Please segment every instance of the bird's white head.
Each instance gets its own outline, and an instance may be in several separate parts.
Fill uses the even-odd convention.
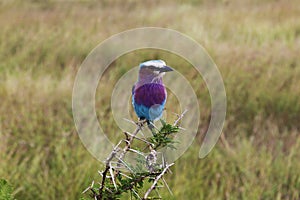
[[[157,83],[162,84],[162,77],[164,76],[165,72],[173,71],[173,69],[171,67],[167,66],[165,62],[162,60],[150,60],[140,64],[139,74],[138,77],[138,81],[136,86],[138,87],[141,85],[149,83]]]
[[[140,64],[140,71],[144,71],[146,73],[151,73],[156,76],[160,76],[162,77],[165,73],[166,72],[173,71],[173,69],[171,67],[167,66],[165,62],[162,60],[151,60],[144,62]]]

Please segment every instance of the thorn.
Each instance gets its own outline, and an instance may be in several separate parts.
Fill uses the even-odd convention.
[[[188,111],[186,108],[185,111],[183,113],[179,115],[178,119],[174,122],[173,126],[176,126],[186,113]]]
[[[156,127],[154,123],[150,121],[149,124],[153,125],[151,126],[153,127],[158,131],[159,131],[158,127]]]
[[[110,171],[112,181],[115,188],[117,191],[117,187],[116,183],[114,179],[114,175],[111,167],[109,169],[109,173]]]
[[[162,179],[170,194],[173,196],[173,192],[172,192],[164,178],[162,176]]]
[[[164,168],[166,163],[165,160],[164,154],[162,154],[162,167]]]
[[[114,150],[118,150],[117,149],[122,142],[122,140],[120,141],[119,142],[114,148]]]
[[[134,138],[144,142],[148,144],[151,144],[153,147],[154,144],[146,140],[133,135],[132,134],[127,132],[128,135],[134,137]],[[130,142],[126,140],[124,140],[127,142]]]
[[[94,184],[94,180],[93,180],[90,187],[93,188]]]
[[[160,194],[159,193],[156,188],[157,188],[156,186],[155,191],[159,198],[160,200],[162,198]]]
[[[126,166],[110,166],[114,169],[126,169]],[[118,165],[120,165],[119,163]]]
[[[168,171],[170,174],[174,174],[173,173],[169,168]]]
[[[83,194],[87,192],[87,191],[91,189],[90,186],[86,188],[82,193]]]
[[[142,200],[140,196],[138,194],[133,188],[132,190],[136,195],[138,198]]]
[[[125,118],[122,119],[135,125],[137,124],[133,121]]]
[[[123,163],[123,165],[133,173],[135,172],[123,161],[123,160],[116,156],[116,157],[119,161]]]
[[[129,148],[129,151],[131,151],[140,155],[144,156],[145,157],[143,153],[138,151],[134,149]]]
[[[113,193],[109,188],[105,187],[105,189],[111,193]]]
[[[126,178],[133,179],[131,177],[125,174],[120,172],[120,174],[126,177]]]
[[[185,132],[186,129],[182,127],[177,127],[181,130],[184,130]]]
[[[102,177],[103,177],[103,171],[100,171],[98,170],[99,175]]]

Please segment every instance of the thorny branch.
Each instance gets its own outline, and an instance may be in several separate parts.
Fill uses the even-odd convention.
[[[107,177],[107,173],[112,169],[111,165],[111,161],[116,157],[119,147],[122,141],[120,141],[115,147],[108,158],[106,160],[105,165],[106,165],[105,169],[102,173],[102,178],[101,185],[99,189],[99,193],[100,194],[96,195],[96,199],[99,200],[103,198],[103,191],[105,186],[105,182]],[[126,144],[117,160],[119,160],[117,166],[120,167],[122,163],[122,160],[126,153],[130,148],[131,144],[133,140],[141,129],[145,121],[141,121],[137,123],[137,127],[133,134],[132,134],[129,136],[125,131],[124,133],[126,137],[126,141],[125,139]],[[120,170],[116,169],[114,175],[111,177],[113,181],[118,173],[120,172],[118,171]],[[95,195],[95,191],[92,189],[94,188],[90,188],[93,192]]]
[[[167,165],[159,175],[157,176],[152,185],[147,191],[144,196],[143,200],[149,199],[148,198],[148,197],[150,193],[153,189],[155,189],[156,186],[158,182],[166,172],[169,168],[170,167],[175,164],[173,163],[168,165]]]
[[[118,144],[113,150],[108,158],[107,157],[106,163],[106,167],[104,171],[102,173],[102,180],[101,185],[99,189],[99,195],[97,195],[97,199],[100,198],[101,200],[102,196],[102,193],[105,185],[105,181],[110,168],[110,163],[111,161],[115,156],[117,152],[118,146],[119,146],[121,142],[121,140]]]
[[[142,121],[137,123],[137,127],[133,134],[129,135],[125,132],[124,133],[126,137],[126,141],[125,139],[126,144],[121,153],[119,158],[117,159],[119,159],[118,164],[119,167],[121,163],[121,161],[124,157],[127,151],[130,149],[131,145],[132,142],[140,130],[142,129],[143,125],[146,121]],[[116,170],[115,173],[116,176],[119,172],[119,170]]]
[[[167,164],[163,157],[163,164],[161,165],[156,164],[156,157],[157,153],[156,151],[158,146],[163,146],[161,142],[157,140],[155,145],[149,139],[136,137],[137,135],[142,129],[146,121],[144,120],[136,123],[137,127],[133,133],[124,132],[125,135],[125,139],[121,140],[114,148],[110,155],[108,157],[105,162],[105,168],[103,172],[99,172],[102,178],[98,192],[93,188],[93,184],[84,191],[91,190],[92,192],[92,197],[97,200],[111,199],[115,199],[115,197],[125,191],[130,191],[136,198],[145,200],[150,198],[149,196],[152,191],[158,188],[157,184],[161,179],[163,184],[167,187],[171,194],[172,194],[169,187],[163,178],[164,174],[171,170],[169,168],[175,163]],[[149,172],[140,173],[136,174],[127,163],[123,160],[125,156],[128,151],[136,153],[144,158]],[[151,153],[148,156],[144,156],[143,153],[131,147],[134,139],[138,140],[146,144]],[[140,187],[144,184],[142,183],[146,178],[153,181],[153,185],[149,188],[142,199],[138,193],[135,189]],[[167,125],[173,128],[171,132],[177,132],[179,129],[178,123],[180,122],[187,111],[185,110],[182,114],[178,115],[177,114],[178,118],[174,121],[173,125]],[[124,174],[119,170],[123,167],[127,168],[132,174]],[[122,142],[125,142],[125,146],[121,149],[120,146]],[[118,164],[116,166],[112,166],[112,163]],[[168,137],[164,133],[162,137]],[[126,178],[126,184],[123,182]],[[173,127],[177,127],[174,131]],[[117,185],[116,181],[119,181]]]
[[[178,124],[182,119],[187,112],[189,110],[186,110],[179,115],[177,115],[178,117],[173,124],[173,126],[177,126]]]

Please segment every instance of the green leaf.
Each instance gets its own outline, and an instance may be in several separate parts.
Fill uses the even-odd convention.
[[[13,189],[11,185],[5,180],[4,179],[0,179],[0,199],[3,200],[13,200],[13,194],[12,196]]]

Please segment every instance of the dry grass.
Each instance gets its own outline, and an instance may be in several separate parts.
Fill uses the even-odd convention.
[[[207,1],[193,0],[186,2],[180,1],[148,2],[132,0],[126,3],[122,1],[71,1],[31,1],[0,1],[0,147],[0,176],[10,181],[14,186],[17,199],[80,199],[80,194],[97,175],[97,170],[102,166],[84,148],[76,133],[72,117],[71,102],[71,95],[74,77],[80,64],[92,48],[111,35],[130,28],[145,26],[158,26],[176,29],[191,36],[204,45],[219,67],[224,79],[228,98],[228,112],[224,132],[224,137],[206,159],[201,160],[197,158],[201,137],[206,128],[209,115],[209,98],[201,77],[196,74],[184,60],[166,52],[142,51],[128,54],[118,59],[107,73],[108,81],[105,94],[98,99],[98,116],[107,118],[103,125],[114,133],[119,131],[109,116],[110,96],[113,86],[119,77],[142,60],[161,57],[188,77],[200,100],[203,122],[200,127],[199,136],[187,153],[175,164],[174,174],[167,177],[175,196],[170,197],[167,191],[162,191],[167,199],[300,199],[300,154],[299,124],[300,116],[300,57],[300,22],[298,14],[300,10],[299,2],[295,0],[287,2],[282,0],[246,1]]]

